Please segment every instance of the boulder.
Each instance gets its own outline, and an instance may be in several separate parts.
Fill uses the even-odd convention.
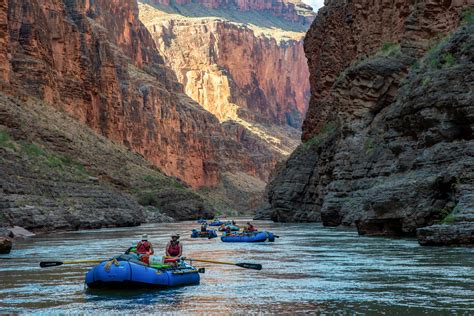
[[[0,237],[0,254],[6,254],[10,253],[10,252],[12,248],[12,243],[11,239],[4,237]]]

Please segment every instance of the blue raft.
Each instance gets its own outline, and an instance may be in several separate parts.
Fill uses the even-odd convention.
[[[209,226],[221,226],[222,224],[226,224],[225,223],[219,220],[215,221],[214,221],[209,224]]]
[[[197,269],[185,263],[178,268],[158,269],[150,267],[146,265],[127,261],[121,261],[109,262],[105,261],[90,269],[86,275],[85,283],[90,288],[128,289],[133,288],[164,288],[191,285],[196,285],[200,283],[200,276]]]
[[[264,231],[263,232],[243,233],[239,234],[235,234],[225,235],[221,236],[221,240],[224,242],[264,242],[267,240],[271,242],[273,242],[274,241],[276,236],[272,233]]]
[[[192,231],[191,238],[209,238],[209,239],[218,237],[217,232],[214,230],[207,230],[206,232],[202,232],[199,230],[193,229]]]

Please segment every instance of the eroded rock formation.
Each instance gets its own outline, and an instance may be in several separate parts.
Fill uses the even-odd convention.
[[[256,16],[254,12],[230,14],[217,5],[220,10],[205,10],[197,4],[185,6],[157,6],[155,1],[143,1],[140,7],[140,18],[150,31],[162,56],[175,73],[178,79],[183,85],[187,94],[222,121],[231,119],[292,126],[298,128],[301,124],[308,103],[309,91],[308,71],[303,49],[302,39],[307,26],[303,24],[285,22],[271,17],[271,13],[263,11]]]
[[[138,19],[138,4],[134,1],[51,1],[36,0],[32,1],[0,1],[0,31],[2,80],[14,88],[41,99],[68,113],[97,132],[117,142],[142,155],[169,175],[177,177],[193,187],[214,186],[221,182],[221,172],[241,172],[265,180],[275,164],[281,157],[279,150],[266,145],[267,140],[251,132],[245,132],[242,127],[222,125],[218,119],[184,94],[184,90],[172,71],[165,65],[148,31]]]
[[[467,1],[413,1],[377,2],[370,6],[363,1],[347,2],[334,0],[321,10],[305,41],[305,47],[311,74],[312,99],[303,127],[303,143],[278,171],[268,187],[268,194],[274,221],[321,221],[328,226],[355,225],[360,234],[413,236],[418,232],[419,243],[428,245],[471,244],[474,230],[473,138],[474,118],[473,69],[474,35],[472,21],[473,11]]]
[[[211,9],[215,9],[224,8],[228,10],[251,11],[261,11],[269,13],[275,16],[283,18],[290,21],[309,25],[313,20],[314,16],[312,12],[312,8],[299,0],[217,0],[178,0],[174,1],[166,0],[150,0],[152,3],[166,6],[177,5],[198,4]]]
[[[0,93],[0,189],[0,228],[4,226],[20,226],[36,232],[121,226],[132,226],[147,222],[158,222],[176,219],[189,219],[213,216],[214,208],[208,202],[178,181],[165,175],[139,155],[131,152],[124,147],[98,135],[84,125],[35,98],[17,94],[13,98]]]

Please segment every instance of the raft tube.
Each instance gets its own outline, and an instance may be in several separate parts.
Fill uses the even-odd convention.
[[[192,231],[191,238],[217,238],[218,236],[216,231],[214,230],[207,230],[206,232],[202,232],[199,230],[193,229]]]
[[[86,275],[85,282],[88,287],[93,289],[98,288],[105,288],[118,290],[122,289],[139,288],[165,288],[190,285],[196,285],[200,283],[200,277],[197,269],[185,263],[180,268],[158,269],[144,265],[127,261],[117,261],[116,264],[105,261],[91,268]]]
[[[225,224],[224,222],[220,221],[214,221],[210,223],[209,226],[222,226],[220,225]]]
[[[267,239],[272,242],[275,240],[275,236],[271,233],[264,231],[262,232],[249,233],[235,234],[225,235],[221,236],[221,241],[226,242],[265,242]]]
[[[231,231],[239,231],[240,229],[240,227],[232,225],[227,225],[224,227],[229,227]],[[220,226],[219,231],[223,231],[226,229],[221,227]]]

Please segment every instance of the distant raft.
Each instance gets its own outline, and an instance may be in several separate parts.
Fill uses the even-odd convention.
[[[199,272],[195,267],[183,262],[176,268],[171,268],[164,265],[160,268],[154,268],[139,262],[135,262],[117,259],[105,261],[93,267],[86,275],[85,283],[91,289],[102,288],[120,290],[134,288],[166,288],[191,285],[196,285],[200,283],[200,277]]]
[[[274,242],[276,237],[273,233],[264,231],[260,232],[245,233],[235,234],[228,234],[221,236],[221,241],[226,242],[263,242],[267,241]]]
[[[219,231],[225,231],[226,227],[229,227],[231,231],[239,231],[240,229],[240,227],[230,224],[228,225],[223,226],[225,227],[220,226],[222,227],[219,227]]]
[[[220,226],[224,224],[225,225],[229,223],[227,222],[223,222],[219,220],[217,220],[212,222],[208,225],[211,226]]]
[[[214,230],[207,230],[204,232],[194,229],[192,231],[191,238],[214,238],[218,237],[217,232]]]

